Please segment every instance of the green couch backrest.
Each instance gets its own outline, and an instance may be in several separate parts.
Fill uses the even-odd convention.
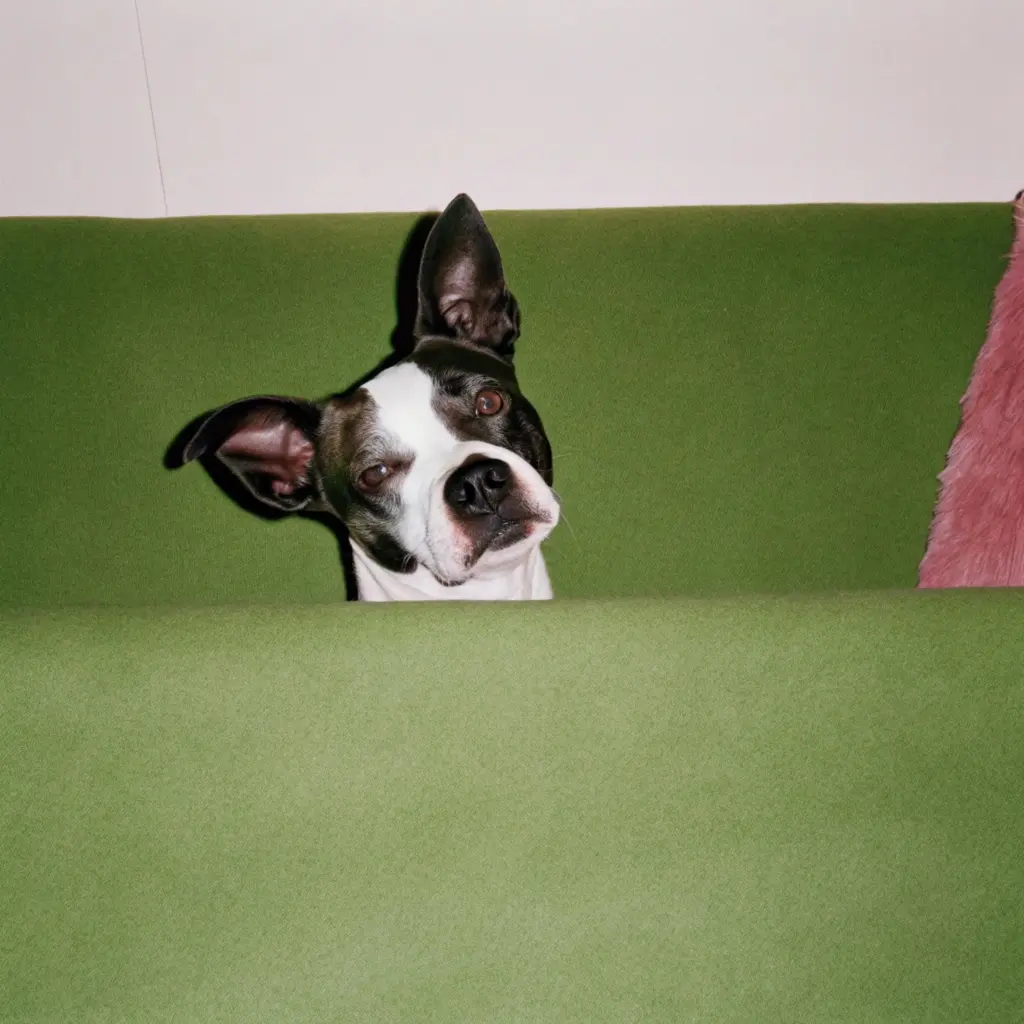
[[[525,324],[517,358],[521,383],[544,417],[556,455],[556,486],[566,517],[546,549],[556,592],[565,598],[912,587],[926,536],[937,482],[1010,238],[1009,208],[993,205],[652,210],[488,214]],[[1,600],[7,605],[329,602],[345,596],[334,538],[315,522],[258,520],[231,503],[196,465],[168,472],[162,457],[177,432],[198,413],[239,396],[268,392],[319,397],[348,385],[385,355],[395,319],[395,272],[414,216],[378,215],[130,221],[0,220],[0,351],[3,355]]]

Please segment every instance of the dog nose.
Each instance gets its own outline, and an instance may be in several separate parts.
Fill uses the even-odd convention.
[[[444,497],[448,505],[458,513],[465,516],[481,516],[495,514],[501,502],[510,492],[513,478],[510,466],[505,462],[495,459],[479,459],[462,465],[452,472],[444,486]]]

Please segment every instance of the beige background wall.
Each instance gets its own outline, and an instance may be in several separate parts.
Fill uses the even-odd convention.
[[[484,208],[800,202],[1008,200],[1024,183],[1024,1],[1010,0],[859,0],[847,3],[650,0],[136,0],[0,0],[0,214],[88,214],[138,216],[315,211],[416,210],[440,206],[457,191],[469,190]]]

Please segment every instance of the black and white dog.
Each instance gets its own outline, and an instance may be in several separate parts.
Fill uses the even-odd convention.
[[[552,453],[538,414],[519,391],[513,366],[513,346],[519,334],[519,307],[506,286],[499,252],[475,204],[461,194],[440,215],[427,238],[418,273],[418,308],[411,353],[350,392],[319,402],[273,396],[245,398],[210,412],[184,440],[181,461],[216,458],[259,500],[282,512],[318,512],[336,516],[345,524],[351,543],[359,600],[368,601],[417,600],[549,600],[553,593],[539,545],[556,526],[560,509],[552,490]]]

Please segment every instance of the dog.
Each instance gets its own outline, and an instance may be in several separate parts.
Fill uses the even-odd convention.
[[[463,193],[449,204],[430,229],[420,260],[417,289],[418,304],[410,352],[351,390],[319,402],[271,395],[245,398],[225,405],[200,418],[184,439],[181,465],[200,459],[214,476],[209,460],[216,459],[259,501],[281,513],[319,513],[341,521],[350,542],[359,601],[462,600],[546,600],[554,596],[540,546],[559,522],[560,505],[553,491],[552,451],[538,412],[519,390],[513,364],[515,343],[520,333],[519,306],[506,284],[499,251],[476,205]]]

